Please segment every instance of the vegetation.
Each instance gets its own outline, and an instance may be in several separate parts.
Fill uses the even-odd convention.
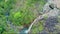
[[[46,2],[44,0],[26,0],[24,2],[22,2],[22,4],[23,6],[20,6],[21,5],[21,3],[19,4],[19,3],[17,3],[18,1],[22,1],[22,0],[0,0],[0,34],[16,34],[16,31],[14,31],[14,29],[8,24],[10,22],[7,22],[7,21],[10,21],[13,25],[15,25],[15,26],[24,26],[26,25],[29,26],[33,21],[39,15],[39,12],[41,11],[43,6]],[[40,31],[43,30],[43,28],[42,25],[39,26],[39,29]],[[16,5],[18,4],[19,6]],[[18,9],[16,7],[18,7]],[[35,11],[35,10],[37,10]],[[38,4],[38,5],[37,5]],[[17,10],[17,11],[16,10]],[[12,33],[11,33],[12,32]]]
[[[43,6],[45,4],[44,0],[39,0],[37,1],[37,0],[27,0],[25,1],[24,6],[20,7],[19,10],[16,11],[15,12],[13,11],[15,9],[11,10],[10,19],[11,22],[16,25],[24,25],[24,24],[27,25],[27,24],[30,24],[37,16],[36,17],[37,13],[34,13],[35,11],[34,11],[35,9],[34,8],[36,8],[35,4],[38,2],[39,3],[39,8],[37,10],[39,9],[40,11]],[[44,2],[43,4],[42,2]],[[41,7],[40,7],[41,6]],[[31,10],[32,9],[32,10]],[[37,12],[37,11],[36,12]]]
[[[34,21],[35,18],[41,14],[42,11],[42,9],[45,3],[46,3],[46,0],[0,0],[0,34],[19,34],[20,33],[20,29],[22,26],[23,28],[26,27],[26,28],[29,27],[30,25]],[[48,17],[47,15],[44,16],[44,20],[41,21],[37,23],[36,23],[32,26],[31,33],[36,34],[36,33],[42,32],[44,30],[44,26],[43,25],[45,21],[44,21],[45,19],[47,19]],[[49,25],[48,26],[46,25],[49,28],[49,27],[51,24],[54,24],[55,25],[54,23],[48,23]],[[60,23],[60,16],[58,16],[58,21]],[[55,19],[54,20],[56,20],[56,21],[54,21],[51,18],[52,22],[56,22],[57,23],[57,20]],[[59,28],[60,25],[56,25],[56,28]],[[47,21],[49,20],[50,21],[50,18]],[[50,8],[51,8],[51,5]],[[53,7],[53,6],[52,7]],[[53,8],[52,8],[53,9]],[[46,23],[47,24],[47,23]],[[57,27],[58,26],[58,27]],[[59,30],[59,29],[58,29]]]
[[[33,25],[32,30],[31,30],[33,34],[38,33],[42,31],[43,31],[44,27],[43,25],[44,21],[44,20],[41,21]],[[38,25],[37,26],[37,24],[38,24]]]
[[[7,0],[7,2],[5,2],[5,0],[0,0],[0,34],[8,34],[8,31],[11,31],[9,29],[10,26],[8,26],[9,24],[7,24],[7,19],[8,18],[7,16],[10,11],[13,8],[13,4],[14,4],[15,0]],[[12,3],[13,3],[13,4]],[[12,5],[12,6],[11,5]],[[13,29],[12,30],[13,30]],[[14,31],[13,32],[14,32]]]

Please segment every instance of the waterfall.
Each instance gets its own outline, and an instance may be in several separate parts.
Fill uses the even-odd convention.
[[[34,23],[36,23],[43,19],[45,15],[49,14],[48,13],[44,13],[46,14],[41,15],[34,20],[29,27],[28,30],[25,31],[25,33],[28,33],[31,29]]]
[[[53,16],[57,16],[59,14],[59,10],[55,7],[52,7],[55,9],[52,9],[48,6],[53,3],[54,4],[52,0],[52,2],[50,1],[49,1],[44,5],[43,9],[43,13],[44,11],[43,15],[38,16],[31,24],[28,29],[28,30],[25,31],[25,33],[28,33],[31,29],[34,23],[36,23],[42,19],[45,18],[43,17],[47,15],[49,17]],[[55,6],[56,5],[54,5],[54,6]]]

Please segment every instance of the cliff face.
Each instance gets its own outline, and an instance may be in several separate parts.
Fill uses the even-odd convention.
[[[36,33],[36,34],[60,34],[60,27],[59,27],[60,26],[59,24],[60,24],[60,17],[59,16],[60,16],[60,0],[48,0],[48,2],[44,5],[43,10],[42,12],[44,13],[42,15],[47,14],[45,16],[47,16],[48,17],[43,19],[43,22],[42,22],[43,23],[42,26],[40,29],[43,27],[43,30],[41,31],[39,30],[39,26],[41,26],[41,21],[40,21],[40,25],[38,25],[39,23],[37,23],[33,25],[32,29],[30,33],[33,33],[33,31],[34,31],[34,33]],[[37,31],[35,32],[34,29]],[[35,28],[33,29],[33,28]]]
[[[60,22],[59,23],[60,19],[60,16],[59,18],[60,14],[60,0],[49,0],[48,3],[43,7],[46,9],[42,9],[45,11],[42,12],[46,13],[49,12],[48,15],[48,17],[45,21],[44,30],[40,33],[43,34],[60,34],[60,30],[59,32],[60,28],[59,29],[60,24],[59,26]],[[47,9],[48,7],[48,11]],[[52,8],[53,8],[53,9],[52,10]],[[49,17],[49,15],[50,15],[50,16]],[[58,21],[58,19],[59,19],[59,20]]]
[[[60,8],[60,0],[54,0],[55,1],[53,1],[55,5],[56,3],[57,8]]]

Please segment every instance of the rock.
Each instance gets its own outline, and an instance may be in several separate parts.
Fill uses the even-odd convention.
[[[60,0],[54,0],[55,1],[53,1],[55,5],[56,3],[57,8],[60,8]]]
[[[55,28],[55,26],[58,22],[57,17],[51,17],[47,18],[47,19],[45,23],[45,29],[46,27],[49,32],[54,32],[55,30],[54,26]]]

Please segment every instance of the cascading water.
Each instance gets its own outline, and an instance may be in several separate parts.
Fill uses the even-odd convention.
[[[42,15],[35,19],[32,24],[29,27],[27,30],[25,30],[25,33],[28,33],[31,29],[34,23],[37,23],[38,21],[41,20],[42,18],[44,18],[45,15],[47,15],[48,17],[54,16],[55,17],[55,16],[58,16],[59,13],[59,10],[56,7],[53,7],[54,9],[52,9],[52,7],[49,6],[49,5],[51,2],[48,2],[45,6],[45,7],[43,7],[44,9],[43,10],[46,11],[45,14]],[[47,8],[48,8],[48,11],[47,11]],[[55,5],[54,6],[55,6]],[[48,7],[47,6],[48,6]]]

